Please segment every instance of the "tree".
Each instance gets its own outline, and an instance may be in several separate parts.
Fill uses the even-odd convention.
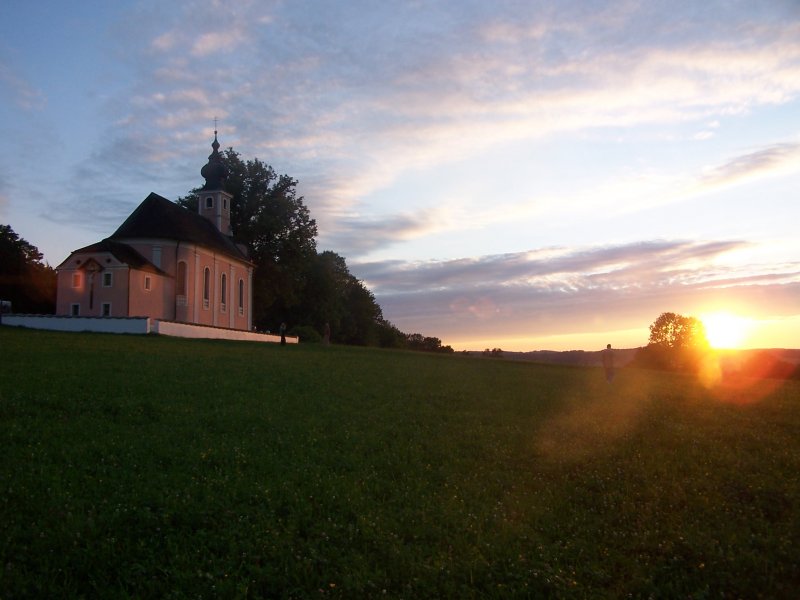
[[[641,366],[664,369],[689,370],[696,368],[700,357],[708,348],[708,344],[703,323],[698,319],[671,312],[664,312],[649,327],[650,333],[648,346],[639,351],[634,360],[634,364]]]
[[[705,330],[701,321],[693,317],[687,317],[671,312],[665,312],[660,315],[650,327],[649,343],[663,347],[674,349],[687,349],[707,345]]]
[[[381,309],[373,295],[362,282],[350,273],[344,258],[332,251],[326,251],[316,255],[311,261],[306,273],[306,280],[302,298],[299,304],[298,317],[323,332],[326,323],[330,325],[332,341],[358,345],[383,345],[382,340],[386,339],[385,327]]]
[[[370,290],[349,272],[345,259],[334,252],[326,251],[318,254],[316,250],[317,227],[301,197],[296,194],[297,181],[286,175],[277,175],[272,167],[256,159],[244,161],[231,147],[221,154],[227,173],[225,188],[231,195],[231,225],[236,241],[245,245],[255,266],[253,281],[253,322],[257,329],[276,330],[281,322],[287,323],[290,331],[309,341],[318,339],[314,332],[323,332],[326,324],[330,326],[332,342],[360,345],[378,345],[384,347],[411,347],[428,351],[453,352],[449,346],[443,347],[438,339],[420,337],[422,341],[416,345],[416,338],[403,333],[383,318],[381,308]],[[200,188],[177,200],[178,205],[197,212]]]
[[[316,255],[317,226],[302,198],[296,194],[297,181],[286,175],[277,175],[272,167],[257,159],[243,161],[231,147],[221,154],[228,173],[225,188],[233,197],[231,201],[231,225],[236,239],[247,247],[255,268],[253,282],[254,309],[253,322],[258,329],[276,329],[280,322],[298,322],[298,311],[303,295],[309,266]],[[200,189],[194,189],[187,197],[177,199],[179,204],[196,212]]]
[[[407,334],[407,348],[414,350],[418,350],[427,352],[448,353],[454,352],[450,346],[442,346],[442,341],[438,338],[430,336],[424,336],[418,333]]]
[[[377,346],[379,341],[378,326],[383,319],[382,310],[376,301],[374,296],[361,281],[351,275],[345,289],[345,310],[341,325],[342,329],[340,339],[346,343],[360,345]]]
[[[387,320],[383,319],[377,324],[378,345],[383,348],[393,348],[402,349],[408,347],[408,336]]]
[[[56,272],[47,264],[42,262],[43,257],[37,248],[18,236],[9,225],[0,225],[0,299],[12,302],[12,311],[19,313],[30,313],[51,314],[55,312],[56,292]]]
[[[304,311],[308,323],[320,331],[324,330],[325,323],[328,323],[331,329],[333,341],[341,341],[339,337],[342,329],[341,325],[347,308],[345,304],[346,288],[351,277],[344,258],[331,251],[325,251],[314,257],[307,272],[306,285],[304,292]]]

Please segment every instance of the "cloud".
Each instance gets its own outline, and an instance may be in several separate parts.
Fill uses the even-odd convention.
[[[784,265],[756,265],[734,268],[724,265],[724,256],[749,247],[742,241],[697,242],[656,240],[629,244],[578,249],[546,248],[526,252],[443,261],[385,261],[352,265],[351,270],[368,285],[383,308],[384,316],[401,328],[412,326],[444,339],[492,336],[499,338],[513,336],[522,329],[539,336],[646,326],[661,312],[669,310],[694,314],[702,303],[751,303],[751,309],[772,307],[779,314],[793,314],[800,285],[800,263]]]
[[[397,242],[412,239],[435,231],[437,222],[436,211],[427,210],[412,214],[398,214],[378,219],[344,218],[337,220],[334,231],[326,236],[326,244],[336,248],[346,248],[348,252],[363,255],[380,248],[385,248]]]
[[[196,40],[192,46],[191,53],[195,56],[202,57],[213,53],[222,52],[229,52],[233,50],[238,46],[243,44],[247,40],[243,37],[243,33],[240,29],[239,31],[218,31],[206,33],[202,35]]]
[[[4,89],[18,107],[27,110],[40,110],[44,108],[46,104],[46,98],[42,91],[37,89],[23,77],[19,75],[8,65],[0,62],[0,89]]]
[[[475,289],[497,289],[521,285],[531,289],[566,289],[573,286],[619,288],[630,287],[641,288],[662,283],[666,275],[674,282],[678,278],[688,277],[684,272],[695,272],[688,266],[698,262],[708,264],[718,257],[747,246],[744,242],[735,241],[695,242],[649,241],[623,245],[584,249],[548,248],[525,252],[442,261],[409,262],[401,261],[386,261],[358,264],[357,271],[376,294],[413,292],[430,289],[455,289],[460,293]]]
[[[621,173],[611,173],[592,180],[590,187],[570,190],[566,184],[558,196],[543,196],[531,198],[495,198],[491,204],[466,205],[471,194],[448,201],[439,197],[437,210],[423,209],[414,214],[386,214],[381,217],[360,215],[352,204],[329,202],[328,207],[337,207],[320,232],[325,243],[344,251],[348,256],[361,257],[400,242],[430,235],[458,232],[468,235],[472,230],[493,225],[522,222],[533,218],[541,223],[590,214],[604,214],[619,217],[687,200],[709,190],[747,182],[759,178],[800,171],[800,143],[786,142],[770,145],[730,159],[716,166],[693,172],[669,173],[656,167]],[[309,192],[312,197],[344,198],[365,195],[377,183],[364,176],[351,181],[342,179],[317,186]],[[402,226],[410,223],[415,225],[409,228]]]
[[[363,205],[368,196],[415,170],[430,169],[479,154],[514,139],[545,140],[556,133],[646,123],[677,123],[699,118],[706,124],[726,111],[746,110],[757,104],[781,102],[800,94],[800,36],[793,20],[765,13],[757,27],[748,27],[752,15],[725,10],[722,21],[689,3],[660,12],[635,4],[566,2],[553,6],[512,3],[406,3],[382,7],[331,3],[290,4],[239,3],[234,7],[211,2],[176,6],[138,15],[136,36],[120,36],[118,52],[126,57],[139,79],[115,94],[108,106],[114,124],[106,137],[111,143],[94,154],[112,165],[123,160],[149,164],[171,160],[174,168],[208,139],[213,118],[219,116],[222,140],[248,156],[256,153],[279,169],[308,182],[306,195],[338,242],[347,230],[386,231]],[[147,141],[148,152],[130,155],[124,148]],[[388,217],[396,222],[419,219],[402,214]],[[730,33],[745,28],[748,44]],[[364,238],[363,250],[377,246]]]
[[[756,150],[750,153],[735,157],[722,165],[708,169],[702,176],[700,181],[701,185],[708,187],[718,187],[756,178],[772,175],[791,170],[796,171],[800,168],[800,143],[783,143]]]
[[[178,36],[177,36],[175,31],[169,31],[155,37],[152,42],[152,48],[161,52],[171,51],[179,42]]]
[[[136,123],[159,121],[165,127],[186,127],[189,119],[164,119],[178,102],[201,106],[207,120],[223,109],[230,117],[223,125],[237,127],[241,148],[262,148],[273,153],[268,159],[289,163],[312,152],[320,158],[317,167],[346,169],[354,179],[374,155],[383,159],[370,165],[382,174],[371,178],[376,186],[386,185],[407,170],[455,160],[509,140],[550,135],[554,132],[652,122],[678,122],[796,97],[800,89],[800,41],[793,23],[769,20],[749,33],[753,40],[745,46],[729,38],[730,28],[742,27],[749,17],[726,11],[724,24],[713,24],[704,11],[696,11],[700,21],[683,24],[691,6],[682,5],[668,15],[627,4],[623,6],[597,4],[591,12],[577,2],[554,8],[499,4],[490,11],[476,3],[456,9],[446,4],[392,6],[384,9],[318,4],[313,8],[287,5],[264,8],[257,3],[247,3],[233,12],[209,5],[177,14],[149,44],[153,51],[142,56],[149,66],[138,85],[142,92],[156,90],[172,101],[138,106]],[[339,193],[339,207],[356,204],[368,189],[359,187]],[[653,27],[657,18],[666,18],[673,27]],[[202,89],[206,97],[192,98]],[[645,36],[641,31],[664,32]]]

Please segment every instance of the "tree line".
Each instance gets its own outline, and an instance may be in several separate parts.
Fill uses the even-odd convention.
[[[317,225],[302,197],[297,194],[297,180],[285,174],[278,174],[271,166],[256,158],[245,160],[231,147],[220,153],[227,170],[225,190],[231,194],[231,226],[237,242],[246,246],[250,259],[255,265],[253,280],[253,324],[260,331],[277,331],[281,323],[286,323],[290,334],[299,335],[302,341],[319,341],[327,327],[330,331],[331,341],[345,344],[400,348],[433,352],[454,352],[450,346],[444,346],[438,338],[403,332],[382,316],[382,310],[371,291],[349,271],[345,258],[332,251],[318,252],[316,247]],[[197,210],[200,188],[196,188],[177,200],[178,204],[193,211]]]

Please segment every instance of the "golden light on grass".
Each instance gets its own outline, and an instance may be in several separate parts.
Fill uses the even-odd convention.
[[[734,349],[741,348],[747,338],[752,326],[752,320],[731,313],[719,311],[700,316],[700,318],[705,328],[707,340],[712,347],[718,349]]]

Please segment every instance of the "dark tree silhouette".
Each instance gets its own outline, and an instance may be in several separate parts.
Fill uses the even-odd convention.
[[[227,172],[225,188],[231,195],[231,225],[236,241],[245,245],[255,266],[253,284],[254,306],[253,324],[261,330],[276,330],[281,322],[287,322],[290,331],[309,341],[317,341],[328,323],[332,341],[360,345],[377,345],[389,347],[409,347],[407,336],[383,319],[382,311],[371,291],[349,271],[345,259],[334,252],[326,251],[318,254],[316,250],[317,226],[303,200],[296,192],[297,181],[286,175],[277,175],[272,167],[256,159],[244,161],[231,147],[221,153]],[[195,189],[177,203],[196,212],[199,189]]]
[[[672,312],[664,312],[649,327],[650,333],[648,345],[640,350],[634,358],[633,365],[670,370],[695,370],[698,366],[700,358],[709,348],[703,324],[700,320],[693,317],[688,317]]]
[[[649,343],[671,349],[688,349],[707,345],[705,329],[701,321],[693,317],[687,317],[671,312],[666,312],[661,314],[649,328],[650,332]]]
[[[43,257],[37,248],[17,235],[9,225],[0,225],[0,300],[11,302],[13,311],[19,313],[53,314],[55,310],[56,294],[56,272],[47,264],[42,262]]]
[[[245,161],[231,147],[221,154],[228,172],[225,188],[233,197],[231,203],[231,224],[236,240],[246,246],[255,265],[253,284],[254,304],[253,322],[258,329],[276,329],[281,322],[299,323],[301,305],[309,267],[316,254],[317,226],[302,198],[296,194],[297,181],[286,175],[277,175],[272,167],[256,159]],[[178,200],[178,204],[196,211],[199,189],[195,189],[187,196]]]

